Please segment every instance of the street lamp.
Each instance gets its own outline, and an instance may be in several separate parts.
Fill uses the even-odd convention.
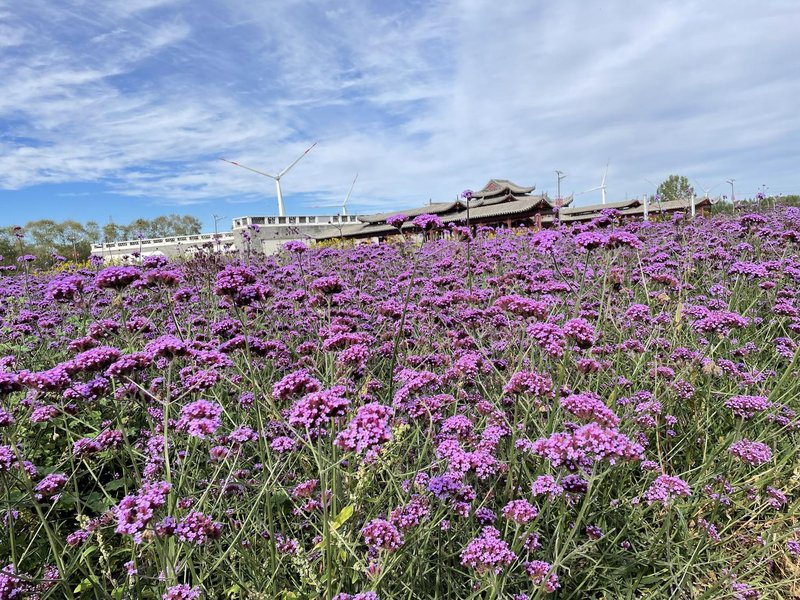
[[[76,246],[76,237],[73,235],[69,235],[71,236],[67,239],[72,243],[73,253],[73,261],[77,262],[78,258]]]
[[[735,198],[734,185],[735,179],[731,178],[733,179],[727,180],[728,185],[729,183],[731,187],[731,201],[735,211]]]
[[[226,218],[225,216],[215,215],[217,214],[212,214],[213,220],[214,218],[215,235],[214,240],[215,238],[215,242],[217,245],[217,251],[219,251],[220,244],[219,242],[218,229],[217,225],[219,221]]]
[[[566,177],[566,174],[559,170],[554,170],[557,175],[557,200],[560,200],[561,196],[560,189],[560,184],[562,179]]]
[[[472,280],[471,257],[471,241],[472,233],[470,221],[470,202],[473,196],[473,190],[467,189],[462,192],[460,196],[464,201],[466,206],[467,235],[466,240],[468,281],[470,293],[472,292]]]

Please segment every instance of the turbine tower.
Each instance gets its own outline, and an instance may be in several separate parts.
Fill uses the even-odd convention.
[[[358,173],[357,172],[352,182],[349,190],[341,206],[342,210],[342,216],[348,216],[347,209],[347,203],[350,197],[354,186],[358,177]]]
[[[277,193],[278,207],[279,216],[285,216],[284,204],[280,182],[281,178],[287,173],[309,152],[318,144],[316,142],[302,153],[297,159],[284,169],[275,175],[257,170],[224,158],[220,158],[220,160],[272,179],[275,180]]]

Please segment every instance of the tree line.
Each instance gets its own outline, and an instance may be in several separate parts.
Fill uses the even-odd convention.
[[[754,198],[736,196],[736,208],[726,194],[721,196],[722,201],[712,206],[710,210],[711,214],[731,213],[735,210],[759,210],[779,206],[800,206],[800,195],[795,194],[783,195],[768,195],[766,186],[762,186]],[[659,185],[656,194],[649,197],[651,204],[659,200],[665,201],[680,200],[688,201],[696,192],[686,176],[680,175],[671,175]]]
[[[157,238],[170,236],[196,235],[201,233],[202,224],[195,216],[171,214],[150,219],[137,218],[126,225],[111,222],[101,225],[94,221],[83,223],[72,220],[58,222],[48,219],[31,221],[22,226],[8,226],[0,228],[0,254],[4,265],[14,264],[21,255],[34,255],[41,262],[48,262],[54,260],[54,256],[76,261],[82,261],[89,258],[92,243],[104,243],[141,238]]]

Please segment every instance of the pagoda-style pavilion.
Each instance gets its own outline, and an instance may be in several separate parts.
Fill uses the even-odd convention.
[[[571,198],[560,202],[551,199],[545,194],[534,195],[535,186],[525,187],[503,179],[491,179],[481,190],[474,192],[469,199],[460,198],[450,202],[438,202],[410,209],[360,216],[358,224],[328,228],[317,235],[316,239],[350,238],[354,239],[375,238],[380,239],[399,233],[398,229],[388,224],[386,220],[393,216],[403,214],[411,219],[422,214],[433,214],[438,216],[444,224],[465,224],[469,221],[470,225],[485,225],[506,227],[527,226],[541,226],[552,221],[559,207],[571,203]],[[411,231],[415,227],[408,221],[403,227],[401,231]]]

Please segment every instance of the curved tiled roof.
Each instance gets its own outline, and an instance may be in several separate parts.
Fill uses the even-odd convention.
[[[460,201],[452,201],[450,202],[443,202],[433,203],[425,206],[404,210],[400,210],[363,216],[358,217],[362,222],[371,223],[379,223],[384,222],[389,218],[395,215],[405,215],[412,218],[419,215],[426,214],[440,214],[464,206]]]
[[[543,213],[551,211],[556,206],[546,195],[515,197],[510,195],[503,198],[504,201],[489,203],[470,203],[469,215],[471,219],[481,219],[506,216],[527,212],[537,209]],[[466,221],[467,213],[466,208],[459,212],[442,216],[443,222],[451,222]]]
[[[603,209],[617,209],[622,216],[637,215],[644,215],[644,204],[638,199],[629,201],[599,204],[560,210],[559,219],[563,222],[590,220],[599,216]],[[660,212],[672,212],[684,210],[691,210],[690,200],[678,200],[657,202],[653,201],[648,202],[648,213],[654,215]],[[695,198],[695,209],[713,205],[713,201],[706,198]]]
[[[633,199],[635,200],[616,202],[612,202],[604,204],[597,204],[567,208],[566,206],[559,211],[562,216],[567,216],[580,215],[586,213],[598,212],[604,209],[613,209],[622,210],[640,205],[642,203],[637,199]]]
[[[535,188],[535,186],[527,187],[520,186],[508,180],[502,179],[492,179],[480,190],[473,193],[473,198],[477,199],[493,197],[500,195],[523,195],[531,193]]]

